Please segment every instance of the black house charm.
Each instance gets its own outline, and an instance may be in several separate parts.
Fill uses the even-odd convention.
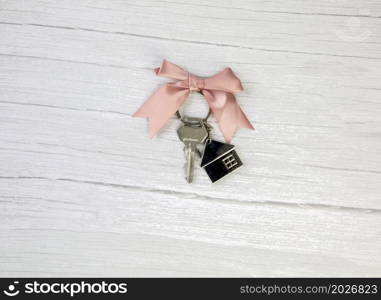
[[[218,180],[242,166],[242,163],[234,149],[234,145],[229,144],[211,140],[206,143],[206,145],[202,156],[201,163],[201,167],[203,167],[210,178],[213,183]]]

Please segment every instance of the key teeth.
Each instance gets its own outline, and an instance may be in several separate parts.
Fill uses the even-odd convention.
[[[188,166],[187,162],[185,163],[183,169],[184,167],[184,174],[185,180],[188,182],[186,183],[190,183],[191,182],[189,176],[188,178],[187,169],[187,164]]]
[[[190,175],[189,173],[190,176],[188,176],[188,162],[185,162],[184,167],[185,178],[187,182],[188,183],[192,183],[193,179],[193,172],[192,170]],[[185,156],[187,156],[186,154]]]
[[[191,183],[193,180],[193,174],[189,174],[189,177],[188,174],[188,163],[185,163],[184,166],[185,174],[185,178],[188,183]]]

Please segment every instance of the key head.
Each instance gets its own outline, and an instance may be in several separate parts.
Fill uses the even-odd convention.
[[[185,144],[199,144],[205,142],[205,141],[208,137],[208,132],[205,126],[204,125],[198,126],[192,126],[184,124],[177,130],[177,132],[180,140]]]

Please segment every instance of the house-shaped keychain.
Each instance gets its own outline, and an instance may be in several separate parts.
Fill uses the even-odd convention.
[[[213,140],[209,140],[206,144],[202,155],[201,162],[201,167],[205,169],[205,170],[212,182],[215,182],[243,165],[235,150],[235,146],[230,144],[220,142]]]

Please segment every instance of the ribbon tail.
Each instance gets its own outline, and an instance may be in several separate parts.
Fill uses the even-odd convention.
[[[237,129],[242,128],[254,129],[254,128],[246,116],[243,112],[232,93],[222,91],[218,91],[204,90],[204,95],[207,100],[212,111],[217,121],[221,131],[225,139],[225,141],[229,143]]]
[[[133,117],[149,118],[149,135],[152,139],[158,132],[165,124],[174,114],[187,98],[189,94],[189,90],[175,86],[170,84],[167,84],[160,87],[133,115]]]

